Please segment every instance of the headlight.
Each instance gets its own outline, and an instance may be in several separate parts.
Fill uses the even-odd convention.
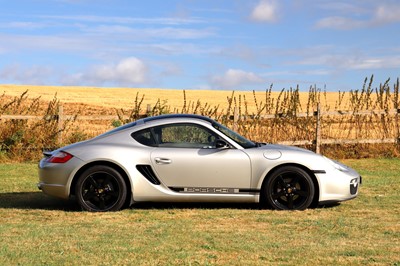
[[[348,170],[348,168],[344,165],[339,162],[336,161],[328,158],[324,156],[323,156],[327,162],[331,165],[336,169],[340,171],[347,172]]]

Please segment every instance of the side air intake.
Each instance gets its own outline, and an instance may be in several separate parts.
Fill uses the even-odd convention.
[[[153,184],[158,185],[160,185],[161,184],[159,180],[155,174],[151,166],[149,165],[137,165],[136,167],[139,172],[150,182]]]

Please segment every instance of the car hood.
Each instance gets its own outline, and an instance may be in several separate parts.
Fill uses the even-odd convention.
[[[285,159],[292,160],[293,158],[297,158],[298,159],[300,157],[304,159],[314,157],[317,155],[313,152],[302,148],[290,146],[275,144],[266,144],[256,148],[253,151],[257,153],[262,153],[264,158],[271,160],[276,160],[285,157]]]
[[[311,151],[306,149],[293,146],[282,145],[278,144],[267,144],[265,145],[260,146],[262,147],[258,147],[258,149],[267,150],[271,150],[288,151],[293,151],[311,153],[315,153]]]

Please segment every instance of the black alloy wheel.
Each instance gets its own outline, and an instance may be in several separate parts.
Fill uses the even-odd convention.
[[[127,193],[127,188],[124,180],[120,173],[112,167],[98,165],[87,169],[80,176],[76,184],[75,190],[78,202],[83,210],[95,212],[116,211],[121,209],[126,201]]]
[[[315,190],[313,181],[309,174],[302,169],[294,166],[285,166],[274,171],[265,184],[263,191],[267,202],[273,209],[282,210],[303,210],[309,207],[313,201]]]

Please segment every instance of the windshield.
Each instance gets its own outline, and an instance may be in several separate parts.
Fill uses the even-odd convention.
[[[215,128],[234,141],[244,148],[252,148],[257,147],[257,144],[249,140],[235,132],[224,126],[218,123],[213,123],[213,127]]]

